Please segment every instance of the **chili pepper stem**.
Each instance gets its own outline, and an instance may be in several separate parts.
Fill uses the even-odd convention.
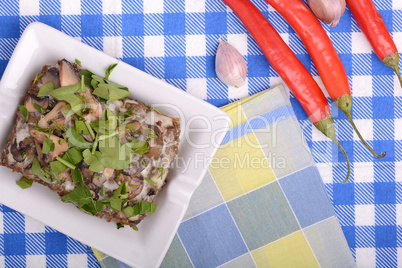
[[[350,176],[350,163],[347,155],[345,151],[337,139],[334,125],[332,116],[330,115],[324,119],[320,120],[315,126],[318,130],[320,130],[323,134],[329,138],[336,144],[343,154],[347,163],[347,167],[348,169],[346,177],[343,182],[343,184],[347,182]]]
[[[351,95],[347,94],[346,94],[335,100],[336,105],[340,110],[344,112],[349,121],[359,138],[365,146],[374,156],[378,158],[382,158],[386,156],[386,152],[384,152],[380,155],[375,152],[374,151],[367,143],[363,138],[359,131],[358,130],[353,120],[351,113],[352,99]]]
[[[399,66],[399,54],[400,53],[396,52],[395,53],[386,57],[382,61],[384,64],[392,68],[396,74],[402,87],[402,77],[400,73]]]

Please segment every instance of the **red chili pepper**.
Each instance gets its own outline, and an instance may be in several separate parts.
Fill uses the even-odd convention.
[[[266,0],[272,7],[282,15],[299,36],[304,44],[312,59],[327,91],[339,109],[344,112],[355,131],[360,139],[369,151],[378,158],[384,158],[385,152],[380,155],[374,152],[372,148],[365,141],[356,127],[351,114],[352,101],[351,92],[345,69],[331,41],[318,20],[314,15],[301,0]]]
[[[344,155],[348,165],[348,171],[345,183],[349,177],[350,171],[349,160],[344,150],[337,140],[332,116],[331,115],[329,105],[323,93],[311,75],[286,44],[274,28],[257,8],[248,0],[223,0],[234,12],[241,21],[254,39],[271,65],[277,72],[293,93],[302,106],[312,123],[325,135],[335,142]]]
[[[378,58],[386,65],[390,67],[395,71],[402,86],[402,79],[399,68],[399,54],[390,34],[381,16],[372,0],[347,0],[346,2],[352,14],[360,28],[366,36]]]

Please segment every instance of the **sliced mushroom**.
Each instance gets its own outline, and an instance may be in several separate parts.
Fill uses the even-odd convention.
[[[144,185],[144,180],[137,177],[129,177],[128,180],[129,187],[129,191],[128,195],[129,199],[133,199],[134,198],[141,193]],[[126,181],[126,178],[125,179]]]
[[[35,116],[30,114],[28,117],[28,121],[26,122],[32,123],[36,123],[38,119],[39,118]],[[17,114],[17,116],[23,120],[25,122],[26,119],[18,109]]]
[[[163,144],[163,137],[161,132],[158,126],[149,126],[149,129],[153,129],[157,136],[157,138],[148,141],[149,147],[149,149],[147,153],[145,154],[150,158],[152,158],[156,156],[160,155]]]
[[[66,102],[62,101],[61,101],[56,104],[56,105],[51,111],[41,118],[38,124],[40,127],[45,128],[53,127],[55,125],[54,121],[55,122],[59,125],[64,125],[65,121],[65,118],[61,111],[61,110],[66,104]]]
[[[94,182],[92,183],[99,187],[106,181],[106,178],[103,176],[97,176],[99,177],[95,177],[92,182]]]
[[[49,135],[40,131],[30,128],[29,132],[32,137],[40,143],[43,144],[44,140],[49,137],[53,142],[55,145],[54,151],[49,152],[47,155],[44,155],[43,159],[45,162],[49,162],[53,161],[56,157],[65,152],[69,149],[69,146],[67,141],[58,137],[54,135]]]
[[[45,84],[49,82],[53,82],[54,86],[55,89],[60,87],[60,81],[59,72],[60,72],[58,68],[54,67],[50,67],[46,72],[44,76],[41,78],[42,84]]]
[[[86,167],[83,167],[85,166],[81,164],[79,167],[83,176],[84,181],[86,181],[92,179],[92,178],[94,174],[94,172],[88,169],[90,168]],[[86,162],[81,162],[84,163]]]
[[[85,108],[89,109],[89,113],[84,115],[83,116],[84,119],[91,122],[94,121],[98,120],[102,117],[103,109],[102,111],[102,106],[94,97],[91,93],[87,92],[81,94],[85,97],[87,103],[85,104]]]
[[[38,158],[39,161],[42,166],[44,164],[43,159],[43,153],[41,148],[41,144],[35,139],[34,138],[34,142]]]
[[[92,143],[94,142],[94,140],[90,134],[85,135],[81,134],[81,135],[87,142]]]
[[[103,175],[108,181],[114,174],[114,169],[106,167],[103,171]]]
[[[94,184],[98,186],[100,186],[106,181],[113,177],[114,173],[114,169],[106,167],[103,171],[102,176],[94,178],[93,181]]]
[[[28,147],[18,148],[18,146],[16,140],[15,140],[11,147],[10,151],[15,161],[16,161],[20,163],[24,161],[26,157],[23,156],[23,154],[30,148]]]
[[[119,139],[122,144],[126,143],[132,140],[137,133],[141,130],[142,126],[138,121],[134,121],[134,122],[129,123],[124,127],[120,127],[118,131],[119,131]]]
[[[71,169],[69,168],[66,169],[66,170],[59,174],[59,178],[62,179],[64,179],[66,181],[72,181]]]
[[[64,59],[60,61],[60,70],[59,74],[60,80],[60,86],[63,87],[78,84],[81,80],[81,79],[78,72],[77,71],[71,63]]]
[[[49,97],[39,98],[31,94],[28,94],[26,98],[24,104],[28,111],[28,112],[32,113],[34,112],[38,112],[38,110],[34,107],[34,103],[35,103],[41,107],[46,109],[49,105]]]
[[[149,158],[153,158],[160,155],[162,147],[162,145],[154,145],[156,146],[149,147],[149,149],[147,153],[146,154]]]

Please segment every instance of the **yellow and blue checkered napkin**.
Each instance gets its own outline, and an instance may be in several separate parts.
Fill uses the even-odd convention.
[[[161,267],[215,267],[219,266],[234,267],[354,267],[355,263],[328,196],[323,182],[315,165],[283,86],[279,86],[225,106],[222,109],[229,114],[232,120],[230,128],[209,167],[209,171],[194,194],[189,207]],[[103,259],[105,267],[125,267],[120,262],[120,266],[109,257],[99,254],[95,251],[97,257]]]
[[[222,107],[232,118],[231,126],[209,167],[209,171],[192,198],[189,208],[174,240],[163,262],[161,267],[214,267],[222,265],[229,267],[354,267],[355,263],[320,176],[308,148],[284,87],[280,86]]]

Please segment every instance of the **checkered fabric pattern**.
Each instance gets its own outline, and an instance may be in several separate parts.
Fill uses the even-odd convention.
[[[216,267],[221,265],[231,267],[354,267],[354,261],[321,178],[303,138],[302,133],[284,88],[282,86],[221,108],[231,116],[232,124],[209,167],[209,171],[195,193],[179,230],[163,262],[161,267]]]
[[[3,205],[0,205],[0,267],[88,267],[95,268],[100,267],[98,262],[90,248],[83,244],[33,219],[11,209]]]
[[[221,106],[279,84],[281,80],[263,56],[259,48],[233,13],[219,0],[25,0],[1,0],[0,5],[0,74],[2,74],[23,30],[32,22],[39,21],[54,27],[90,45],[134,66],[214,105]],[[391,69],[383,65],[375,55],[347,9],[338,26],[333,29],[323,24],[340,56],[350,80],[354,100],[353,113],[357,126],[369,143],[378,152],[387,151],[385,159],[375,159],[365,149],[352,130],[346,119],[330,101],[340,142],[346,150],[352,163],[351,181],[345,185],[341,183],[346,174],[346,163],[337,148],[311,125],[301,107],[291,94],[290,100],[320,173],[358,267],[394,267],[402,265],[402,128],[402,90]],[[16,267],[19,263],[26,264],[34,259],[61,267],[70,261],[69,245],[69,238],[59,239],[47,226],[36,232],[38,239],[31,239],[26,217],[1,205],[0,216],[0,266]],[[235,46],[245,58],[248,66],[248,80],[242,88],[229,88],[218,81],[214,71],[214,58],[219,38],[225,39]],[[254,4],[261,10],[301,61],[321,85],[315,67],[300,40],[282,17],[262,0],[252,0]],[[398,48],[402,52],[402,0],[374,0]],[[52,254],[46,255],[46,243],[62,244],[67,249],[62,255]],[[40,254],[27,249],[33,240],[36,244],[32,247],[42,249]],[[85,251],[87,261],[95,265],[92,254]],[[20,239],[8,239],[10,232]],[[181,226],[179,234],[185,230]]]

